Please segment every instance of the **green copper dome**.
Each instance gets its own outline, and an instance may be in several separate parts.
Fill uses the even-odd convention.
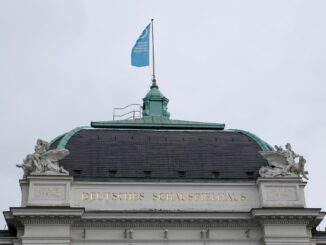
[[[165,99],[169,100],[160,92],[158,85],[156,84],[156,80],[153,80],[152,84],[150,88],[150,90],[146,95],[144,99],[144,100],[147,99]]]

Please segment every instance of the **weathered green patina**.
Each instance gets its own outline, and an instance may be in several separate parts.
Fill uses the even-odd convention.
[[[317,237],[324,238],[326,237],[326,231],[314,231],[313,233],[313,237]]]
[[[78,132],[82,129],[87,128],[89,127],[81,126],[81,127],[77,127],[70,131],[65,134],[64,135],[61,139],[58,144],[57,149],[65,149],[66,146],[70,139]]]
[[[141,118],[130,120],[119,120],[109,121],[91,122],[91,126],[95,128],[138,128],[161,129],[198,129],[223,130],[226,124],[216,123],[210,123],[189,121],[177,120],[170,120],[170,114],[167,110],[167,105],[169,100],[160,92],[155,79],[154,79],[150,88],[150,90],[143,99],[143,117]]]
[[[151,84],[150,90],[143,99],[143,117],[144,119],[157,118],[162,119],[160,118],[169,119],[170,115],[170,114],[167,110],[167,105],[169,101],[160,91],[155,79],[152,80],[152,86]]]
[[[91,127],[96,128],[110,128],[133,129],[162,129],[207,130],[224,130],[226,124],[220,123],[213,123],[189,121],[177,120],[170,119],[170,114],[167,110],[167,105],[169,101],[160,91],[155,79],[153,79],[150,90],[143,99],[143,116],[144,117],[130,120],[97,121],[91,123]],[[246,135],[255,141],[263,151],[275,150],[267,143],[254,134],[245,130],[235,129],[228,129],[228,130]],[[86,128],[88,127],[78,127],[59,137],[62,137],[58,144],[57,148],[61,149],[66,147],[67,144],[72,137],[82,129]]]
[[[65,133],[63,134],[62,134],[56,137],[50,141],[50,145],[51,145],[56,141],[64,136],[66,133]]]
[[[0,237],[15,237],[15,235],[13,231],[7,230],[0,230]]]
[[[241,133],[249,137],[255,141],[263,151],[272,151],[275,149],[266,142],[254,134],[248,131],[237,129],[227,129],[234,132]]]
[[[226,124],[215,123],[195,122],[191,121],[173,120],[161,117],[162,118],[154,117],[147,117],[131,120],[121,120],[111,121],[95,122],[91,122],[91,126],[95,128],[133,128],[138,129],[142,128],[157,129],[185,129],[218,130],[223,130]]]

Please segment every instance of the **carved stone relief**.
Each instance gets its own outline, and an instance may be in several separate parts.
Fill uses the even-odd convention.
[[[268,162],[270,166],[263,166],[259,171],[260,177],[300,177],[304,178],[308,180],[307,173],[304,168],[306,161],[304,157],[295,153],[292,149],[290,143],[287,143],[284,150],[281,146],[275,146],[276,151],[260,151],[260,153]]]
[[[23,169],[24,173],[23,178],[25,178],[30,175],[69,175],[68,171],[58,165],[58,161],[66,157],[70,152],[66,149],[56,149],[50,150],[50,145],[48,142],[38,139],[36,144],[34,153],[27,155],[22,164],[16,166]]]

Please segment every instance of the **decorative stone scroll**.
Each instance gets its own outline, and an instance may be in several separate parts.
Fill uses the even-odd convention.
[[[260,151],[260,153],[268,162],[270,166],[265,166],[260,168],[259,173],[261,177],[300,177],[304,178],[308,180],[307,173],[304,168],[306,161],[304,157],[295,153],[292,149],[291,144],[287,143],[284,150],[281,146],[275,146],[276,151]]]
[[[17,165],[16,166],[23,169],[24,173],[23,178],[25,178],[30,175],[69,175],[68,171],[58,165],[58,161],[66,157],[70,152],[66,149],[57,149],[49,150],[50,146],[48,142],[38,139],[35,148],[35,153],[27,155],[25,159],[23,160],[23,164]]]

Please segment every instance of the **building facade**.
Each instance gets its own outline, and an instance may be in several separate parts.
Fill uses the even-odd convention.
[[[30,245],[43,244],[99,245],[110,244],[173,244],[184,245],[188,244],[269,245],[314,245],[326,244],[326,236],[324,232],[317,232],[316,228],[323,219],[324,213],[318,208],[306,208],[304,192],[306,173],[304,169],[305,158],[295,153],[290,146],[274,148],[252,133],[241,130],[225,130],[223,124],[172,120],[167,110],[168,100],[160,91],[154,80],[150,90],[143,100],[143,117],[135,119],[98,122],[92,122],[90,127],[78,127],[48,143],[38,139],[34,154],[28,155],[20,167],[25,171],[20,183],[22,194],[21,206],[3,212],[9,229],[0,231],[0,244]]]

